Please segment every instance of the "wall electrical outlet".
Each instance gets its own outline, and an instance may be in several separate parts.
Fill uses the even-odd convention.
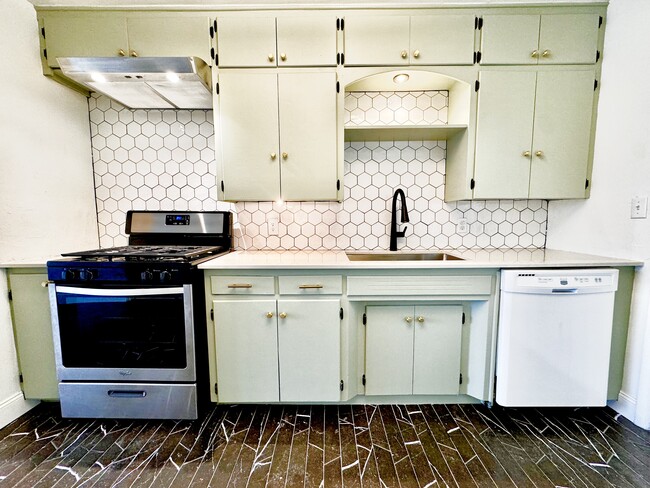
[[[465,235],[469,233],[470,227],[467,219],[459,219],[456,229],[457,234],[461,235]]]
[[[268,235],[271,236],[275,236],[279,235],[279,219],[275,218],[269,218],[267,222],[268,222]]]
[[[647,218],[647,208],[648,198],[645,196],[634,196],[631,201],[631,219],[643,219]]]

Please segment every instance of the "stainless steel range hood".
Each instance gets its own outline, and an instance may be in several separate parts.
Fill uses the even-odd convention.
[[[211,72],[209,66],[199,58],[191,57],[104,57],[100,58],[78,57],[57,57],[62,74],[93,91],[101,93],[132,109],[212,109]]]

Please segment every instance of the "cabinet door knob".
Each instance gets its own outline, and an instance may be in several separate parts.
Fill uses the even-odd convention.
[[[267,312],[266,315],[267,318],[272,318],[274,315],[274,313],[272,312]]]
[[[425,319],[424,318],[423,316],[419,316],[416,318],[417,322],[422,323],[423,323]]]
[[[537,58],[539,54],[537,50],[533,50],[531,53],[531,57],[533,58]]]
[[[268,60],[269,62],[273,62],[275,58],[273,54],[269,54],[268,56]]]
[[[531,151],[529,151],[527,150],[522,153],[523,158],[524,157],[529,158],[531,155]]]
[[[279,315],[280,318],[285,319],[287,317],[287,313],[283,312],[282,311]]]
[[[542,53],[542,57],[549,57],[551,53],[550,50],[544,50]]]
[[[284,160],[288,159],[288,153],[284,152],[282,154],[282,159]]]
[[[410,324],[411,322],[412,324],[413,319],[414,318],[410,316],[406,316],[405,319],[406,322]]]
[[[45,288],[49,287],[50,283],[51,284],[55,282],[49,280],[41,282],[41,286]]]
[[[287,57],[286,53],[282,53],[280,54],[280,58],[282,61],[286,61]]]
[[[136,51],[132,50],[130,52],[130,56],[133,57],[138,57],[138,53]]]
[[[543,157],[543,152],[538,150],[538,151],[535,152],[535,155],[540,158]]]
[[[404,59],[406,59],[408,55],[408,52],[406,50],[402,50],[404,51],[401,51],[401,57]]]
[[[270,158],[271,160],[275,160],[277,156],[276,153],[272,153],[274,152],[270,153]]]
[[[118,51],[118,55],[123,57],[124,56],[126,55],[125,51],[123,49],[119,49]]]
[[[413,53],[414,58],[419,58],[420,54],[419,50],[415,50]]]

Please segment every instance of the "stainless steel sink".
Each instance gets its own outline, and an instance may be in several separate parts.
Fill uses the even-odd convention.
[[[463,260],[463,258],[444,252],[388,252],[384,253],[372,252],[345,252],[350,261],[435,261],[458,260]]]

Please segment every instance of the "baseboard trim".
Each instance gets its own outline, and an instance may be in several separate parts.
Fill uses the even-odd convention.
[[[609,401],[607,404],[614,410],[632,422],[634,422],[635,417],[636,413],[636,399],[622,391],[619,392],[618,400],[614,401]]]
[[[25,400],[23,396],[22,392],[17,392],[1,402],[0,403],[0,428],[4,427],[39,404],[40,402],[36,400]]]

